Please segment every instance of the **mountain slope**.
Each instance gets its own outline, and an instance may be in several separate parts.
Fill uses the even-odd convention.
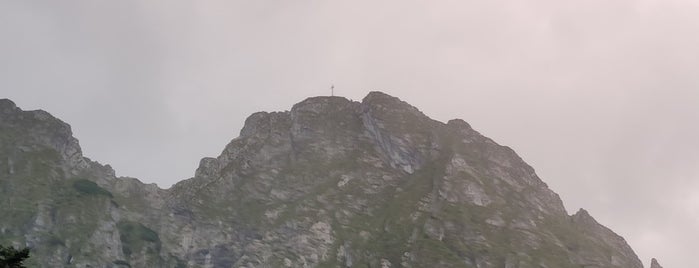
[[[167,191],[129,178],[116,178],[111,168],[84,158],[68,126],[43,111],[22,111],[6,100],[0,101],[0,161],[2,214],[16,216],[0,219],[0,243],[10,242],[35,247],[34,262],[49,267],[355,267],[643,267],[634,252],[622,238],[598,223],[584,209],[572,216],[567,215],[560,199],[515,152],[483,136],[461,120],[452,120],[445,124],[431,119],[409,104],[380,92],[372,92],[359,103],[339,97],[313,97],[296,104],[290,111],[253,114],[247,119],[239,137],[231,141],[217,158],[203,158],[194,178],[179,182]]]

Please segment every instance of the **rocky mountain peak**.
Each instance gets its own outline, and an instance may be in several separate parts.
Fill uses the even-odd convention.
[[[391,116],[385,118],[400,119],[413,120],[417,119],[422,120],[430,119],[420,111],[420,110],[406,102],[401,100],[398,98],[379,91],[371,91],[362,101],[362,103],[366,109],[379,116],[379,117],[383,117],[387,115]]]
[[[663,268],[654,257],[653,259],[652,257],[651,264],[650,268]]]
[[[78,169],[87,167],[88,163],[83,159],[82,152],[77,139],[72,136],[72,131],[70,125],[56,118],[49,113],[42,110],[24,111],[19,108],[11,101],[3,98],[0,102],[0,110],[2,114],[0,117],[0,124],[1,134],[5,136],[4,141],[11,141],[19,149],[25,151],[41,151],[47,149],[55,150],[61,157],[69,162]]]
[[[0,99],[0,113],[4,114],[12,112],[17,109],[16,104],[12,101],[8,99]]]
[[[412,110],[417,111],[417,108],[402,100],[396,97],[392,96],[380,91],[372,91],[363,98],[362,103],[367,105],[374,106],[381,106],[390,107],[397,110],[398,109]]]
[[[588,211],[582,208],[580,208],[572,217],[574,221],[583,224],[594,225],[598,224],[596,220],[590,215]]]
[[[291,110],[292,112],[299,111],[308,111],[316,113],[331,111],[350,104],[352,101],[346,98],[338,96],[319,96],[308,98],[292,106]]]
[[[581,208],[578,212],[571,216],[572,225],[578,231],[586,234],[592,238],[591,240],[600,243],[609,245],[615,249],[615,253],[610,256],[612,263],[624,267],[643,267],[635,252],[632,249],[627,243],[624,238],[620,236],[594,219],[587,210]],[[599,260],[596,260],[598,264],[603,262]]]
[[[469,123],[461,119],[452,119],[447,122],[447,125],[453,126],[458,128],[461,129],[472,129]]]
[[[272,113],[266,112],[258,112],[251,115],[246,119],[243,127],[240,132],[240,137],[248,137],[263,133],[269,133],[275,126],[278,120],[282,120],[289,117],[289,112],[276,112]]]
[[[370,92],[360,103],[340,97],[312,97],[298,103],[288,111],[254,113],[247,118],[239,136],[230,141],[219,156],[202,159],[194,177],[180,182],[165,191],[131,178],[115,178],[98,165],[91,165],[78,175],[58,172],[56,166],[73,171],[80,163],[69,158],[56,159],[48,171],[30,169],[37,164],[31,158],[0,162],[0,171],[9,163],[22,162],[25,168],[16,168],[8,180],[0,180],[0,191],[55,194],[0,195],[0,212],[19,216],[30,227],[12,229],[16,220],[0,218],[0,238],[40,246],[46,250],[36,253],[47,260],[38,266],[51,267],[283,267],[585,267],[642,268],[639,260],[623,239],[596,221],[585,209],[569,217],[559,198],[512,149],[500,145],[479,133],[463,120],[457,119],[444,123],[431,119],[410,104],[381,92]],[[0,151],[9,156],[21,146],[53,144],[52,150],[65,152],[64,148],[41,139],[69,135],[70,128],[60,135],[42,130],[51,117],[37,112],[44,120],[33,119],[37,114],[17,111],[0,119],[1,129],[31,134],[31,138],[16,144],[14,137],[0,135]],[[66,177],[66,180],[47,185],[42,176]],[[11,211],[18,203],[41,204],[24,206],[21,214]],[[27,185],[26,178],[32,178],[32,186]]]

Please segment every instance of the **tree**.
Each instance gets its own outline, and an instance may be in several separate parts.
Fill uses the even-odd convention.
[[[25,248],[20,250],[18,250],[13,247],[5,247],[0,244],[0,268],[26,268],[23,263],[29,256],[29,248]]]

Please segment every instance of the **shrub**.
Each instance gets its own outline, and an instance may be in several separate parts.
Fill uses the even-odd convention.
[[[147,242],[154,243],[159,250],[160,244],[159,236],[156,232],[140,223],[127,221],[122,221],[117,224],[117,227],[120,233],[120,237],[122,244],[122,252],[128,257],[135,251],[137,252],[145,246]]]
[[[106,196],[112,198],[113,196],[109,191],[101,187],[95,183],[91,181],[84,179],[77,179],[73,184],[74,189],[81,193],[89,195],[101,195]]]
[[[0,267],[21,268],[26,268],[23,263],[29,256],[29,249],[25,248],[20,250],[18,250],[13,247],[5,247],[0,244]]]

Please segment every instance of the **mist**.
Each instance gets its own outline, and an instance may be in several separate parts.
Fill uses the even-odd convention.
[[[569,213],[584,207],[599,221],[627,239],[646,266],[654,256],[666,267],[698,267],[699,261],[693,258],[695,241],[699,241],[699,144],[699,3],[687,0],[495,1],[205,1],[85,1],[1,1],[0,11],[0,97],[10,98],[24,109],[44,109],[71,124],[86,156],[114,167],[118,175],[135,177],[165,187],[192,176],[201,157],[218,155],[229,141],[236,137],[246,117],[253,112],[286,110],[306,97],[330,94],[330,85],[335,84],[335,94],[358,100],[372,90],[379,90],[405,100],[437,120],[462,118],[483,134],[514,149],[564,201]]]

